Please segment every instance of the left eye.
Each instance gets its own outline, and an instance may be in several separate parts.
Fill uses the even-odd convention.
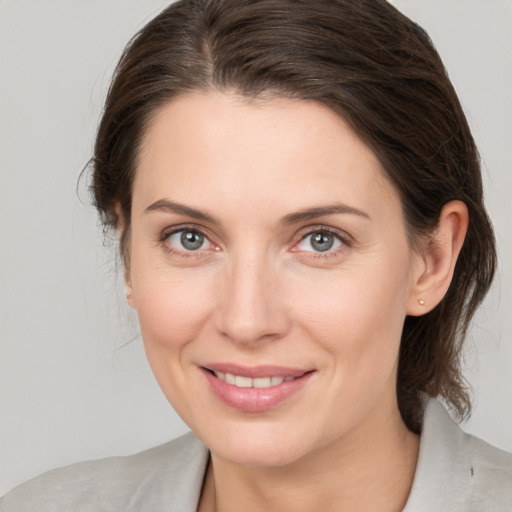
[[[187,251],[195,251],[209,248],[210,243],[209,240],[201,233],[197,231],[188,229],[182,229],[182,230],[175,232],[168,236],[169,243],[180,250]]]
[[[307,235],[301,240],[297,246],[299,250],[304,251],[325,252],[337,249],[342,246],[343,242],[339,237],[331,233],[323,231],[315,231]]]

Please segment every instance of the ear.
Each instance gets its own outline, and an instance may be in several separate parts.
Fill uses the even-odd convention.
[[[135,310],[132,284],[130,272],[129,258],[127,252],[129,247],[121,247],[121,256],[124,270],[125,295],[128,304]],[[119,242],[121,242],[125,233],[126,227],[126,223],[120,203],[117,201],[115,204],[114,209],[116,216],[117,223],[116,224],[116,230]],[[130,240],[125,239],[124,243],[128,244]]]
[[[136,309],[135,304],[132,285],[130,272],[128,268],[125,267],[124,271],[125,293],[126,298],[127,302],[131,308]]]
[[[432,310],[444,297],[451,283],[457,259],[463,244],[468,225],[469,217],[466,205],[460,201],[452,201],[444,205],[441,212],[437,228],[433,235],[415,255],[416,260],[413,271],[413,282],[407,302],[406,309],[407,314],[413,316],[420,316]]]

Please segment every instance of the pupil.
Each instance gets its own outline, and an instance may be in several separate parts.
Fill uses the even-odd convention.
[[[324,252],[328,250],[333,246],[334,240],[332,236],[327,234],[322,233],[318,233],[312,237],[311,244],[315,250],[320,252]]]
[[[183,247],[189,250],[195,250],[199,249],[202,245],[205,238],[200,234],[196,232],[183,232],[181,236],[181,242]]]

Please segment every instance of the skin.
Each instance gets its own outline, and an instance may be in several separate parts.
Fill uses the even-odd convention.
[[[298,100],[276,99],[249,102],[231,91],[187,94],[171,101],[154,116],[142,142],[134,184],[130,240],[130,264],[126,271],[127,299],[138,315],[147,355],[160,386],[173,407],[210,450],[211,458],[198,510],[284,510],[402,510],[409,494],[417,458],[419,438],[408,430],[400,418],[395,388],[401,330],[406,314],[420,315],[435,307],[447,290],[467,224],[467,211],[461,202],[446,204],[433,243],[423,243],[420,250],[412,250],[406,234],[400,201],[373,153],[340,118],[321,105]],[[274,365],[314,370],[303,388],[281,404],[262,412],[239,411],[221,402],[211,391],[200,367],[215,362],[230,362],[245,366]],[[180,234],[169,236],[170,231],[182,228],[198,230],[207,237],[200,250],[187,250],[180,242]],[[325,230],[335,238],[334,249],[323,252],[316,251],[308,234]],[[289,218],[292,213],[340,204],[355,210],[304,217]],[[206,217],[162,207],[164,200],[206,213]]]

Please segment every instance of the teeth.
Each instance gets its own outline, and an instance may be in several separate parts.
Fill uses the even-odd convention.
[[[258,388],[266,388],[271,386],[271,377],[266,377],[264,378],[256,378],[252,379],[252,383],[253,387]]]
[[[285,377],[279,376],[255,378],[245,377],[217,371],[215,374],[219,379],[224,381],[229,384],[244,388],[248,388],[252,387],[257,388],[266,388],[279,385],[284,382],[288,382],[294,380],[294,377]]]
[[[235,386],[240,387],[247,388],[252,387],[253,381],[252,383],[252,379],[248,377],[236,376],[235,379]]]

